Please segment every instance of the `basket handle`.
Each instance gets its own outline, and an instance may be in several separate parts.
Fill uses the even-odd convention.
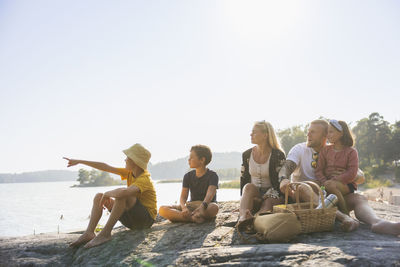
[[[314,187],[318,190],[322,205],[322,209],[323,209],[327,208],[325,206],[325,200],[322,190],[320,186],[314,182],[310,181],[305,181],[303,182],[309,184],[309,185]]]
[[[304,185],[309,191],[313,192],[313,190],[309,184],[308,183],[298,182],[292,182],[287,185],[285,192],[285,205],[288,205],[289,187],[294,187],[296,202],[297,205],[300,210],[300,205],[299,192],[298,188],[300,185]],[[313,195],[315,194],[311,194],[310,209],[313,209]]]
[[[287,187],[286,186],[285,197],[285,205],[287,205],[289,201],[289,187],[291,187],[294,189],[295,193],[297,207],[300,208],[300,193],[298,189],[299,186],[302,185],[304,186],[311,192],[310,209],[313,209],[314,199],[314,191],[312,187],[318,188],[317,189],[321,198],[322,205],[322,209],[325,209],[325,203],[323,194],[321,189],[318,184],[315,183],[310,181],[306,181],[304,182],[295,182],[289,183]]]

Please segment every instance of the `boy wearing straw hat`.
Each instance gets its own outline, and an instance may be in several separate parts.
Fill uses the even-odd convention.
[[[65,158],[68,162],[68,167],[74,166],[78,164],[82,164],[104,171],[116,174],[121,176],[122,180],[127,180],[127,188],[119,188],[103,193],[97,193],[94,198],[89,224],[85,232],[74,242],[69,245],[72,247],[77,247],[86,243],[85,248],[97,246],[110,240],[112,228],[118,220],[124,225],[131,229],[140,229],[149,228],[154,222],[157,213],[156,194],[150,174],[147,170],[147,165],[151,156],[150,152],[140,144],[136,144],[123,151],[126,156],[125,163],[125,168],[116,168],[100,162],[80,160]],[[97,236],[94,232],[97,225],[102,215],[102,211],[106,208],[111,212],[110,216],[106,224],[102,230]]]

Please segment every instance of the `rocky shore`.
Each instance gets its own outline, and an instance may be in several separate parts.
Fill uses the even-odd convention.
[[[360,225],[359,229],[351,233],[345,233],[340,230],[339,225],[335,225],[335,230],[331,232],[300,235],[290,243],[274,244],[242,243],[233,226],[238,218],[238,202],[220,202],[220,211],[215,221],[199,225],[177,223],[173,224],[159,218],[152,228],[144,231],[131,231],[123,227],[116,228],[113,232],[113,239],[109,242],[98,247],[87,249],[82,248],[70,249],[67,245],[79,236],[79,232],[64,234],[42,234],[38,235],[12,238],[0,238],[0,266],[169,266],[295,266],[319,266],[400,266],[400,237],[381,235],[372,233],[367,225]],[[400,207],[376,202],[369,202],[378,215],[392,221],[400,221]]]

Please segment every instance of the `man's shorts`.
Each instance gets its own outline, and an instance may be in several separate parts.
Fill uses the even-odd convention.
[[[133,230],[135,229],[139,229],[150,228],[154,222],[154,220],[150,215],[147,209],[143,206],[141,202],[137,199],[135,205],[131,208],[123,213],[119,219],[120,222],[125,226]]]

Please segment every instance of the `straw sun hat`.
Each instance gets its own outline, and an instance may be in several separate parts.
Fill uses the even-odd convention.
[[[147,168],[147,165],[150,159],[151,155],[151,153],[145,148],[140,144],[139,145],[138,143],[125,150],[123,150],[124,154],[129,158],[137,165],[144,170],[148,169]]]

